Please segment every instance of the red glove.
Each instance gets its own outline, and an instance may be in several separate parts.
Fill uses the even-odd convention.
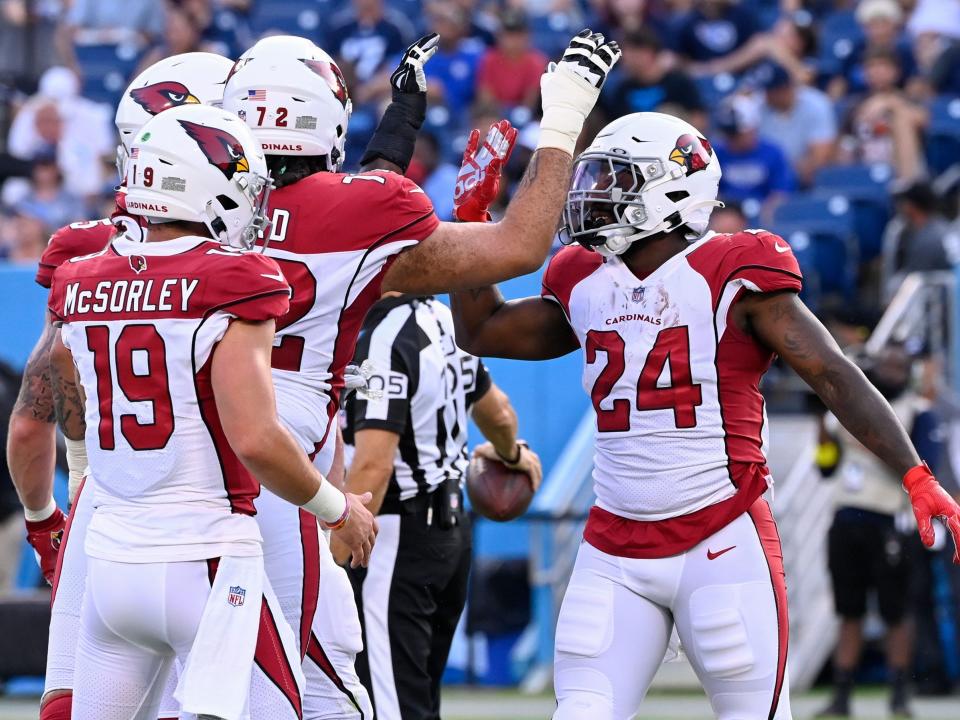
[[[52,586],[56,567],[58,553],[67,519],[68,518],[58,507],[51,516],[45,520],[36,522],[26,521],[27,539],[35,551],[41,570],[46,581]]]
[[[506,120],[502,120],[490,127],[482,147],[477,151],[480,135],[477,129],[472,130],[464,155],[462,166],[459,172],[454,195],[454,215],[457,220],[463,222],[487,222],[491,220],[488,208],[498,195],[502,168],[509,158],[517,137],[517,130]]]
[[[939,484],[927,465],[924,463],[911,469],[904,475],[903,484],[910,497],[922,542],[928,547],[932,547],[936,535],[931,522],[933,517],[939,517],[944,520],[953,537],[955,548],[954,563],[960,564],[960,506]]]

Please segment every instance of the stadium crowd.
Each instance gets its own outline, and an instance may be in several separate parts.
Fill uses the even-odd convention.
[[[581,140],[583,147],[605,123],[627,113],[656,110],[685,118],[710,137],[723,168],[721,195],[727,206],[713,214],[713,229],[729,233],[756,226],[768,227],[788,239],[805,271],[805,301],[837,326],[872,326],[906,272],[948,270],[960,261],[960,0],[177,0],[0,0],[0,257],[11,263],[35,263],[53,230],[72,221],[110,215],[116,180],[113,112],[120,92],[137,72],[164,56],[201,49],[235,57],[265,33],[306,35],[334,55],[344,72],[353,102],[346,166],[354,169],[390,96],[389,74],[405,47],[421,33],[439,32],[442,46],[425,69],[430,85],[430,109],[408,175],[426,190],[442,219],[451,219],[459,158],[470,130],[507,116],[521,132],[498,206],[501,211],[536,145],[539,78],[548,57],[556,57],[575,30],[587,26],[617,38],[624,53]]]

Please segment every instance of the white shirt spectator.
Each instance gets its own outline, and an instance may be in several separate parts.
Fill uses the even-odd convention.
[[[837,134],[837,124],[831,101],[826,94],[814,88],[803,86],[794,88],[794,101],[790,109],[783,111],[775,109],[765,102],[762,108],[759,130],[761,137],[779,146],[794,166],[805,156],[811,144],[835,141]]]

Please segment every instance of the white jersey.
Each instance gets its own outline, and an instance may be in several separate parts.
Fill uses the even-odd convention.
[[[62,322],[62,341],[71,350],[86,397],[86,448],[95,478],[94,510],[85,541],[89,556],[122,562],[153,562],[206,559],[226,555],[260,555],[260,534],[253,516],[259,485],[236,458],[223,433],[211,386],[210,372],[214,350],[233,317],[252,321],[279,318],[288,308],[289,289],[275,262],[257,253],[242,253],[195,236],[163,242],[139,243],[116,239],[102,252],[67,262],[55,272],[48,308]]]
[[[766,418],[759,382],[774,356],[735,326],[730,319],[730,309],[743,291],[801,290],[801,272],[787,244],[780,237],[760,231],[726,235],[710,234],[660,266],[646,278],[638,279],[619,258],[607,259],[578,245],[566,248],[554,257],[544,276],[543,296],[560,303],[584,351],[583,385],[598,413],[594,478],[599,518],[616,525],[618,519],[640,523],[626,526],[635,535],[624,543],[635,547],[655,544],[664,555],[685,550],[746,510],[766,488],[770,476],[765,466]],[[605,526],[604,535],[617,534]],[[587,537],[600,526],[595,522]]]
[[[290,312],[278,324],[272,363],[280,415],[308,453],[317,451],[329,456],[317,466],[329,469],[334,443],[326,443],[339,403],[343,369],[352,358],[357,336],[367,311],[380,297],[380,283],[392,260],[402,251],[430,235],[440,223],[428,198],[412,181],[392,172],[374,172],[355,175],[320,172],[273,192],[270,197],[270,226],[266,253],[277,261],[292,288]]]

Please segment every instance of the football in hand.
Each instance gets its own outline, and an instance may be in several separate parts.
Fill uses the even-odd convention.
[[[510,469],[501,462],[478,456],[471,458],[466,484],[467,493],[474,511],[485,518],[499,522],[510,521],[522,515],[528,509],[533,497],[530,478],[526,473]]]

